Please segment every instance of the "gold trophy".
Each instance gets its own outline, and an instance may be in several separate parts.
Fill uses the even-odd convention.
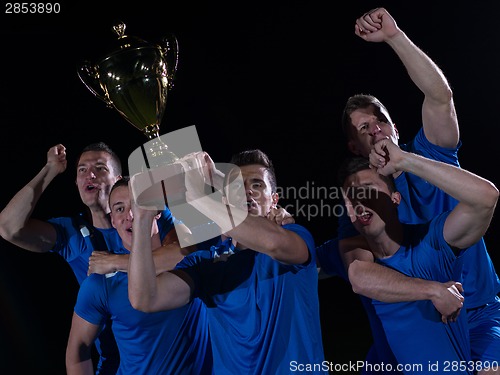
[[[155,44],[149,43],[139,38],[125,35],[126,24],[120,23],[112,27],[117,36],[118,47],[96,64],[86,61],[78,69],[78,76],[92,94],[106,103],[109,108],[114,108],[132,125],[143,132],[150,141],[150,155],[158,161],[157,165],[167,163],[173,163],[178,159],[176,155],[168,150],[168,146],[159,138],[159,129],[166,105],[167,93],[173,86],[173,80],[178,66],[178,43],[176,37],[172,34],[164,38],[161,44]]]
[[[159,196],[167,205],[166,194],[183,196],[183,167],[176,162],[178,158],[159,137],[159,129],[166,105],[167,93],[173,86],[173,80],[178,66],[178,43],[176,37],[172,34],[164,38],[160,44],[155,44],[147,42],[142,39],[125,35],[126,24],[120,22],[112,28],[117,36],[117,46],[96,64],[86,61],[78,68],[78,76],[91,93],[102,101],[110,108],[114,108],[131,124],[145,134],[149,141],[141,147],[144,155],[144,164],[142,180],[148,180],[151,171],[156,167],[162,166],[163,170],[167,170],[166,176],[173,176],[161,181],[161,184],[151,182],[152,187],[141,193],[141,197],[135,197],[139,204],[157,206]],[[145,186],[150,182],[146,181]]]

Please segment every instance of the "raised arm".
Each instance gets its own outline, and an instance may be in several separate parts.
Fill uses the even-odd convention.
[[[191,288],[189,282],[182,278],[171,272],[163,272],[157,276],[151,243],[150,231],[154,215],[154,211],[141,209],[132,203],[134,216],[133,227],[133,238],[132,249],[129,256],[128,276],[129,280],[128,292],[131,305],[136,309],[147,312],[166,310],[180,307],[188,303],[191,298]],[[166,247],[172,246],[178,248],[179,244],[173,243]]]
[[[19,191],[15,195],[0,213],[0,235],[6,240],[17,246],[33,252],[47,252],[54,246],[56,239],[56,232],[54,227],[50,223],[31,218],[32,213],[41,196],[48,186],[57,175],[65,171],[67,164],[65,148],[62,144],[51,147],[47,153],[47,163],[33,179]]]
[[[455,147],[459,139],[459,129],[452,91],[448,82],[442,71],[420,48],[416,46],[398,26],[393,18],[385,8],[375,8],[356,20],[355,29],[355,34],[368,42],[385,42],[393,49],[404,65],[411,79],[425,96],[422,107],[422,119],[424,131],[428,140],[433,144],[443,147]]]

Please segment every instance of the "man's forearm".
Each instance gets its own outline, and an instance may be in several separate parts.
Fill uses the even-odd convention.
[[[431,300],[434,296],[434,282],[416,278],[412,278],[392,269],[373,262],[355,260],[350,265],[348,271],[349,278],[354,292],[367,297],[373,299],[388,303],[404,302],[422,300]]]
[[[498,198],[498,191],[494,185],[489,181],[466,170],[444,163],[435,161],[415,154],[407,153],[403,161],[398,169],[414,174],[420,177],[439,188],[462,203],[469,205],[478,209],[484,207],[488,209],[495,206]]]
[[[427,97],[431,97],[435,100],[445,103],[449,101],[451,90],[447,80],[442,71],[427,55],[408,38],[404,32],[400,32],[394,37],[386,41],[396,53],[404,65],[411,79],[417,86]]]

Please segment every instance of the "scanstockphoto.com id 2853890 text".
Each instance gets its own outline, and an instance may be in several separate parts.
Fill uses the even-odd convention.
[[[324,361],[320,363],[301,363],[294,361],[290,361],[290,371],[293,373],[310,373],[318,371],[328,371],[331,373],[358,373],[363,370],[369,372],[373,372],[388,373],[393,372],[432,373],[447,372],[451,374],[461,371],[471,371],[475,372],[483,370],[498,370],[500,364],[495,361],[491,362],[471,361],[430,361],[426,363],[404,364],[399,364],[395,365],[388,363],[371,363],[367,361],[358,360],[360,361],[351,361],[344,363],[336,363],[328,361]]]

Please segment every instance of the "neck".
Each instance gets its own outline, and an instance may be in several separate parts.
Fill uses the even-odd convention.
[[[400,249],[403,238],[403,228],[401,223],[398,221],[394,223],[387,225],[385,230],[379,234],[379,235],[367,238],[367,241],[375,257],[379,259],[390,257],[396,253]]]
[[[97,212],[92,210],[91,213],[92,225],[97,228],[104,229],[108,229],[112,227],[111,224],[109,216],[107,213],[101,210],[97,211]]]

